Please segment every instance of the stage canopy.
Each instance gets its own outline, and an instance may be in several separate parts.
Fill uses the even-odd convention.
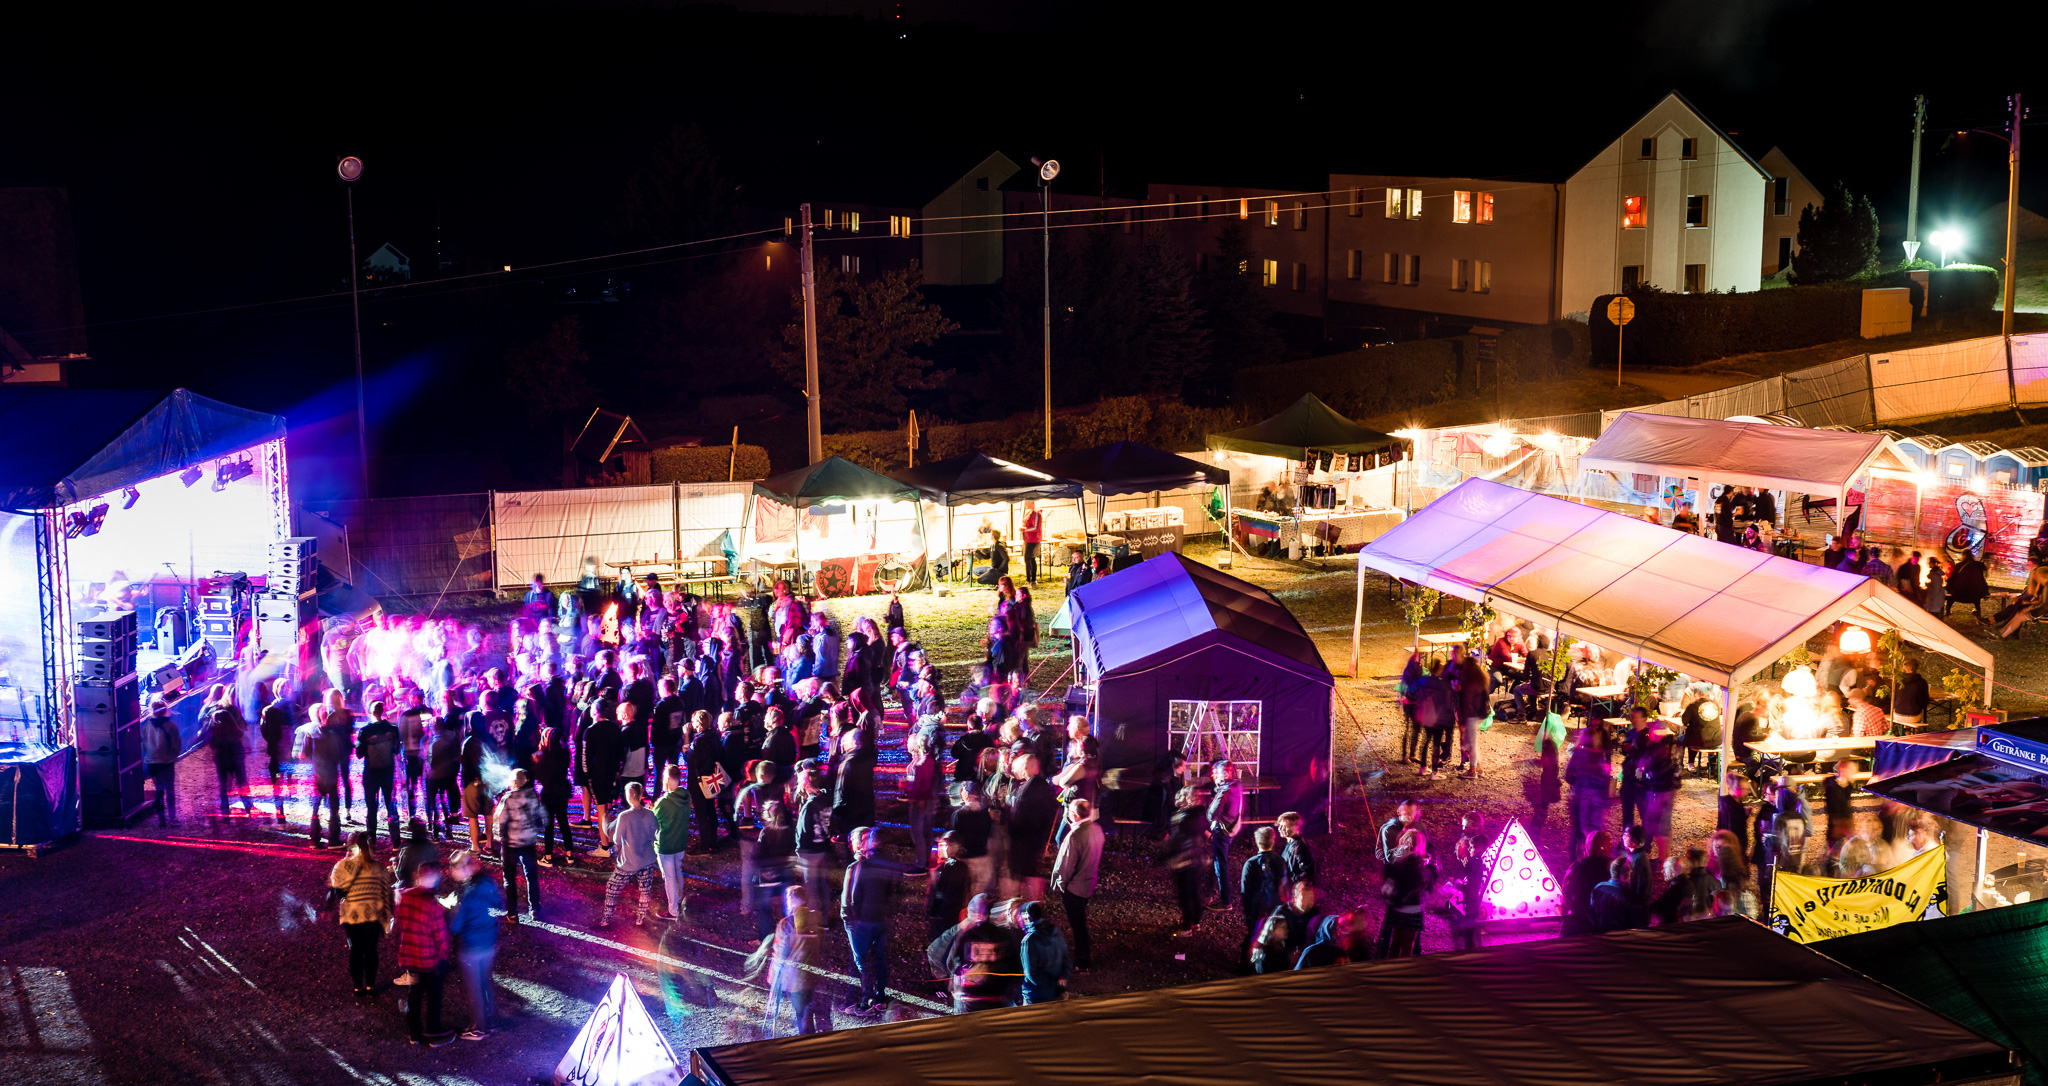
[[[1514,614],[1728,689],[1758,672],[1836,621],[1899,632],[1904,639],[1985,669],[1988,695],[1993,660],[1986,649],[1871,578],[1759,552],[1474,477],[1456,487],[1360,551],[1360,563],[1466,600],[1487,600]]]
[[[0,389],[0,507],[19,510],[48,508],[107,493],[286,436],[284,418],[229,405],[179,389],[169,392],[98,390],[38,387]]]
[[[1701,479],[1703,492],[1712,482],[1843,498],[1854,480],[1876,467],[1911,475],[1914,468],[1893,450],[1891,440],[1882,434],[1800,428],[1767,424],[1627,412],[1619,415],[1578,460],[1579,469]]]
[[[835,455],[814,464],[774,476],[755,484],[755,493],[798,508],[856,500],[914,500],[918,495],[912,487]]]
[[[915,488],[924,498],[945,506],[981,503],[1074,498],[1082,494],[1082,484],[977,452],[892,472],[889,477]]]
[[[879,1025],[868,1028],[698,1049],[710,1086],[787,1086],[798,1082],[905,1086],[964,1081],[962,1069],[999,1068],[1005,1081],[1085,1086],[1235,1082],[1301,1086],[1352,1082],[1403,1086],[1530,1086],[1585,1082],[1676,1086],[1680,1084],[1969,1081],[2012,1069],[2011,1048],[1928,1010],[1900,993],[1742,917],[1724,917],[1641,930],[1537,941]]]
[[[1087,490],[1105,496],[1192,488],[1204,486],[1229,486],[1229,471],[1139,443],[1124,441],[1088,449],[1070,451],[1026,465],[1032,469],[1083,484]]]
[[[2039,982],[2048,965],[2048,901],[2039,901],[1895,926],[1814,943],[1813,949],[1853,969],[1859,970],[1962,1024],[2022,1053],[2028,1083],[2041,1086],[2048,1078],[2048,989]]]
[[[1241,451],[1300,461],[1312,451],[1359,453],[1378,451],[1400,443],[1399,439],[1357,424],[1328,406],[1311,393],[1305,393],[1298,401],[1274,416],[1248,427],[1206,436],[1208,449]]]

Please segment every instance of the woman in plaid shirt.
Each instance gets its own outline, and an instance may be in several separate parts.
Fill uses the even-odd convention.
[[[398,945],[399,967],[412,971],[416,979],[408,991],[406,1018],[410,1042],[438,1047],[451,1042],[453,1036],[441,1028],[441,1005],[450,947],[446,910],[433,895],[442,874],[438,863],[424,863],[416,869],[412,884],[399,893],[394,930]]]

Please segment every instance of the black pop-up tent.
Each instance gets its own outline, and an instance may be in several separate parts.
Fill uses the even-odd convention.
[[[1229,470],[1134,442],[1122,441],[1087,449],[1072,450],[1027,465],[1032,469],[1082,484],[1086,492],[1097,495],[1096,523],[1102,522],[1107,496],[1184,489],[1206,486],[1229,487]]]
[[[921,547],[926,537],[921,504],[915,503],[917,493],[914,488],[833,454],[818,462],[765,479],[754,484],[754,493],[802,511],[815,506],[857,501],[911,501],[916,505],[918,533]],[[795,552],[795,558],[801,563],[801,552]]]
[[[1289,611],[1263,589],[1176,554],[1163,554],[1078,589],[1068,600],[1076,666],[1085,684],[1093,684],[1091,715],[1104,769],[1154,784],[1171,751],[1179,751],[1199,762],[1225,755],[1269,784],[1254,795],[1253,813],[1268,817],[1286,810],[1299,811],[1314,833],[1327,826],[1331,763],[1331,698],[1334,682],[1316,647]]]
[[[974,452],[892,472],[890,477],[914,488],[922,497],[946,508],[945,550],[949,553],[954,549],[953,508],[965,504],[1005,503],[1078,497],[1082,492],[1081,484],[978,452]]]
[[[1305,393],[1299,400],[1274,416],[1245,428],[1207,435],[1207,447],[1213,449],[1241,451],[1299,461],[1312,451],[1326,451],[1338,453],[1372,453],[1400,445],[1400,439],[1357,424],[1328,406],[1311,393]]]
[[[2017,1073],[2011,1050],[1814,951],[1739,916],[1655,928],[1541,941],[987,1011],[695,1050],[689,1062],[706,1086],[924,1086],[980,1078],[1071,1086],[1372,1083],[1381,1086],[1545,1086],[1591,1082],[1661,1086],[1725,1084],[2007,1082]]]

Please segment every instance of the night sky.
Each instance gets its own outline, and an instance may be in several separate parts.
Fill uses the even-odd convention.
[[[912,2],[901,7],[836,0],[777,0],[734,7],[578,4],[273,6],[234,16],[164,8],[140,17],[49,4],[41,14],[11,10],[0,126],[0,185],[58,185],[71,191],[93,363],[77,384],[183,386],[304,419],[327,408],[351,370],[346,298],[191,313],[331,293],[344,285],[347,237],[335,158],[355,153],[368,163],[355,203],[361,255],[392,241],[431,277],[437,247],[455,272],[517,267],[685,240],[635,235],[619,212],[624,183],[676,123],[700,127],[744,201],[775,207],[805,197],[919,202],[990,149],[1058,155],[1074,188],[1136,193],[1154,176],[1319,189],[1330,170],[1562,176],[1669,89],[1679,89],[1758,154],[1778,142],[1818,185],[1837,177],[1875,196],[1885,220],[1903,219],[1912,94],[1931,96],[1921,230],[2003,200],[2004,145],[1982,137],[1949,144],[1954,128],[1999,127],[2006,93],[2039,93],[2040,6],[2014,4],[1948,9],[1711,0],[1621,5],[1147,5]],[[559,285],[531,272],[377,299],[365,314],[371,369],[392,379],[391,397],[460,411],[495,323],[547,305]],[[2022,203],[2048,209],[2048,157],[2024,184]]]

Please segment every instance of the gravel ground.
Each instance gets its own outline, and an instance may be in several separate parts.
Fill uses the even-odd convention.
[[[41,857],[0,852],[0,978],[8,982],[0,1065],[19,1081],[155,1083],[520,1083],[546,1077],[614,973],[627,974],[678,1047],[758,1038],[762,986],[741,976],[752,927],[736,908],[737,857],[729,848],[689,864],[693,890],[683,922],[637,929],[629,922],[594,933],[604,876],[588,869],[544,870],[545,925],[508,928],[497,963],[497,1006],[508,1027],[490,1039],[430,1051],[405,1044],[400,988],[360,1005],[347,994],[343,940],[330,915],[315,915],[334,856],[306,846],[303,805],[293,804],[290,831],[265,818],[217,817],[211,761],[201,754],[180,763],[181,825],[159,830],[152,816],[125,830],[88,833]],[[1403,795],[1425,802],[1424,824],[1446,848],[1462,811],[1479,809],[1501,818],[1528,816],[1530,728],[1503,723],[1481,737],[1489,773],[1477,781],[1425,780],[1396,763],[1400,741],[1391,681],[1412,636],[1383,592],[1367,591],[1359,678],[1339,678],[1336,743],[1340,797],[1334,833],[1312,840],[1324,870],[1321,898],[1326,910],[1361,904],[1378,917],[1370,824]],[[1112,838],[1093,912],[1098,968],[1074,982],[1077,998],[1191,982],[1230,974],[1243,929],[1234,912],[1214,912],[1193,939],[1172,939],[1175,908],[1150,842]],[[1348,670],[1354,583],[1348,565],[1328,569],[1238,557],[1233,573],[1274,590],[1297,615],[1340,677]],[[910,620],[956,684],[976,657],[985,591],[907,598]],[[944,1000],[923,963],[922,881],[907,882],[892,945],[893,1018],[931,1014]],[[2018,688],[2043,684],[2043,638],[1998,645],[2000,676]],[[1677,846],[1712,830],[1711,782],[1688,780],[1677,815]],[[820,994],[841,1003],[853,968],[842,937],[828,937],[825,967],[838,975]],[[1432,900],[1424,950],[1452,944],[1443,893]],[[1560,871],[1568,819],[1560,803],[1541,842]],[[884,599],[834,602],[842,616],[880,612]],[[446,1020],[467,1025],[467,1002],[451,982]],[[1043,623],[1058,608],[1059,592],[1049,584],[1037,599]],[[907,859],[909,838],[899,826],[888,834],[888,854]],[[1488,933],[1487,943],[1548,936],[1551,929]],[[882,822],[901,821],[885,772]],[[1064,656],[1039,662],[1040,684],[1066,669]],[[2016,716],[2031,714],[2040,698],[2012,696]],[[1190,553],[1208,561],[1216,545],[1196,544]],[[886,742],[900,746],[902,728],[890,727]],[[1425,629],[1455,629],[1447,616]],[[864,1024],[838,1014],[837,1027]]]

